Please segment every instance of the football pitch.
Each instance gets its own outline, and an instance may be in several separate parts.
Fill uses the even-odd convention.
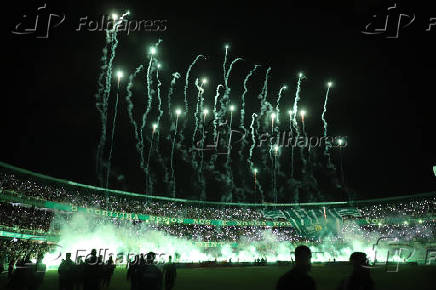
[[[279,277],[291,268],[288,266],[278,266],[273,265],[267,266],[196,268],[179,268],[177,271],[177,277],[175,290],[201,290],[264,289],[275,289],[275,285]],[[426,266],[408,265],[400,264],[399,272],[386,272],[384,266],[371,270],[371,274],[376,285],[376,289],[385,290],[391,289],[402,290],[410,289],[417,290],[435,289],[436,281],[436,266]],[[350,273],[351,267],[346,264],[338,263],[336,264],[317,264],[313,265],[310,275],[313,277],[317,285],[317,289],[321,290],[336,289],[340,281]],[[126,270],[123,268],[117,268],[112,278],[111,284],[108,289],[113,290],[130,289],[130,283],[126,279]],[[46,273],[43,285],[39,289],[43,290],[58,289],[58,276],[56,270],[51,270]],[[390,270],[395,270],[395,265],[391,266]],[[5,289],[3,282],[0,289]]]

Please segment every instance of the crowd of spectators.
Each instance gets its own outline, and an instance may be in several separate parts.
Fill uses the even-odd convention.
[[[52,210],[36,208],[31,206],[27,206],[23,204],[10,203],[4,202],[0,202],[0,225],[5,227],[14,228],[21,228],[30,229],[39,232],[45,232],[49,231],[50,226],[54,213]]]
[[[46,201],[51,201],[72,204],[76,206],[98,208],[118,212],[127,212],[179,218],[204,219],[237,220],[247,221],[264,219],[263,211],[266,207],[260,207],[228,205],[213,205],[206,203],[186,202],[154,199],[146,196],[133,196],[100,190],[70,186],[64,186],[60,184],[43,184],[31,179],[22,178],[9,173],[0,172],[0,189],[24,197]],[[358,208],[359,212],[363,218],[375,219],[388,216],[409,217],[419,218],[434,215],[436,211],[436,194],[431,197],[388,202],[375,202],[364,204],[352,205]],[[280,207],[268,207],[268,209],[280,209]]]
[[[261,207],[204,204],[176,201],[150,199],[152,198],[130,196],[114,193],[109,194],[100,190],[85,189],[57,184],[42,184],[32,179],[28,179],[2,172],[0,176],[0,188],[2,192],[42,201],[50,201],[66,203],[77,206],[92,207],[122,212],[133,212],[160,216],[197,219],[246,220],[265,220]],[[356,206],[362,218],[370,220],[374,218],[377,222],[359,226],[363,233],[377,233],[387,235],[394,235],[409,239],[418,238],[422,239],[435,237],[434,220],[427,218],[433,216],[435,212],[436,196],[429,197],[380,203],[376,202],[366,203]],[[93,222],[103,224],[109,222],[113,225],[122,227],[135,226],[140,231],[145,223],[147,228],[155,230],[171,236],[183,238],[194,241],[209,242],[216,242],[263,241],[267,232],[275,241],[283,241],[296,242],[310,240],[294,227],[240,226],[226,226],[150,223],[136,220],[134,221],[100,217],[96,216]],[[58,234],[62,224],[68,224],[74,214],[45,208],[37,208],[24,204],[7,202],[0,202],[0,227],[15,230],[50,234],[54,235]],[[383,219],[387,217],[406,217],[420,219],[418,224],[386,224]],[[343,222],[342,231],[347,231],[356,225],[352,222],[355,217],[351,216]],[[325,232],[317,238],[321,239],[331,235]],[[58,217],[55,222],[54,216]]]

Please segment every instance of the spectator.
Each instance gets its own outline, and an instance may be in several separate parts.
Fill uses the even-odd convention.
[[[370,276],[370,270],[368,266],[368,261],[365,253],[359,252],[353,252],[350,257],[350,262],[352,263],[353,269],[351,276],[342,281],[337,290],[374,290],[374,283]]]
[[[176,267],[174,263],[172,263],[172,256],[169,256],[169,260],[167,264],[165,264],[164,269],[165,284],[165,288],[166,290],[170,290],[173,289],[175,283],[176,275],[177,277]]]
[[[136,272],[138,284],[137,290],[160,290],[162,287],[162,272],[153,264],[155,257],[155,253],[150,252],[146,255],[145,264],[140,263],[139,267],[138,267]]]
[[[313,279],[307,274],[311,268],[311,257],[312,257],[310,249],[306,246],[302,245],[295,248],[295,264],[294,268],[283,275],[279,280],[276,287],[277,290],[285,290],[289,289],[296,290],[316,290],[316,285]]]
[[[84,277],[83,290],[99,290],[100,288],[102,273],[102,265],[99,264],[99,259],[101,259],[96,256],[96,249],[92,249],[90,257],[85,260],[84,268],[84,272],[83,273]]]
[[[115,266],[113,260],[112,256],[110,256],[108,260],[104,266],[103,283],[102,282],[103,287],[109,287],[110,282],[114,271]]]
[[[73,278],[74,278],[75,267],[76,267],[74,263],[71,259],[71,253],[66,253],[66,258],[65,260],[63,259],[59,266],[58,270],[59,278],[59,289],[62,290],[73,290],[74,286],[74,282]]]

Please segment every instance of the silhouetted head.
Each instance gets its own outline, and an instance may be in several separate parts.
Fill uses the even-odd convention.
[[[169,263],[173,262],[172,261],[172,256],[169,256]]]
[[[147,252],[146,259],[147,264],[152,264],[154,261],[156,254],[152,252],[149,252],[148,254]]]
[[[368,264],[368,260],[366,254],[362,252],[355,252],[350,255],[350,262],[352,263],[354,271],[355,270],[359,270],[364,269],[366,268],[361,266],[367,266]]]
[[[298,246],[295,250],[295,261],[296,267],[300,269],[305,271],[309,271],[311,268],[311,258],[312,256],[311,251],[307,246],[301,245],[302,246]]]
[[[96,256],[96,252],[97,254],[96,249],[92,249],[91,254],[91,256]]]
[[[71,259],[71,253],[66,253],[66,259],[69,260]]]

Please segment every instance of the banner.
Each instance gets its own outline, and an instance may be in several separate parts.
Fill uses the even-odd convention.
[[[82,212],[81,213],[91,214],[104,217],[115,218],[123,220],[139,220],[147,223],[160,224],[175,224],[198,225],[227,226],[258,226],[281,227],[291,227],[292,223],[286,220],[280,221],[253,220],[249,221],[235,220],[196,219],[181,218],[161,216],[157,216],[139,213],[120,212],[94,208],[88,208],[56,202],[39,200],[28,197],[21,196],[9,191],[3,191],[0,195],[0,200],[5,201],[30,205],[41,208],[45,208],[72,213]]]

